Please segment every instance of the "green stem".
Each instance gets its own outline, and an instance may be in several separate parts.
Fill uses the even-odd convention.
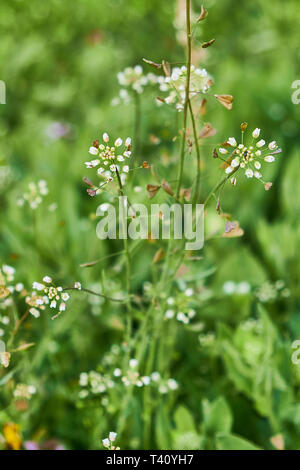
[[[233,176],[235,172],[240,168],[238,166],[233,172],[229,174],[225,177],[219,182],[215,185],[209,193],[204,202],[204,207],[206,206],[212,196],[227,180]]]
[[[97,293],[91,290],[83,288],[79,289],[74,287],[67,287],[63,289],[63,291],[67,291],[74,290],[81,292],[85,292],[105,299],[110,301],[121,302],[126,303],[127,299],[122,299],[115,298],[99,293]]]
[[[185,144],[186,138],[187,119],[190,87],[191,60],[191,23],[190,16],[191,4],[191,0],[186,0],[186,7],[187,41],[187,58],[186,62],[187,72],[187,76],[185,90],[184,113],[182,139],[181,144],[180,159],[179,174],[177,188],[176,193],[176,197],[179,198],[180,190],[182,182],[184,165]]]
[[[131,293],[131,261],[129,248],[127,236],[127,229],[123,239],[125,255],[126,263],[126,284],[127,294],[126,305],[127,309],[126,326],[126,335],[127,349],[127,353],[124,357],[124,365],[127,365],[129,360],[130,354],[130,344],[132,332],[132,318],[131,297],[130,299]],[[123,187],[118,169],[116,168],[117,178],[119,186],[119,191],[122,197],[125,197],[125,193]],[[127,222],[125,210],[122,210],[122,222],[124,228]]]
[[[196,124],[194,115],[191,102],[190,99],[188,102],[193,131],[195,147],[196,148],[197,164],[197,174],[196,178],[195,191],[193,200],[194,204],[197,201],[200,188],[200,168],[201,160],[200,149],[197,134]]]

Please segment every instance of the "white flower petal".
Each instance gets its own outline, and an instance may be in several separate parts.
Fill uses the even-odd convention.
[[[230,137],[227,142],[230,146],[235,147],[237,146],[237,143],[235,138],[234,137]]]
[[[256,146],[260,148],[264,146],[266,142],[264,142],[266,141],[262,139],[256,143]]]
[[[257,128],[252,132],[252,136],[255,138],[258,138],[260,134],[261,129]]]

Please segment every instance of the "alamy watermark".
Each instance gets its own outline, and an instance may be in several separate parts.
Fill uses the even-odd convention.
[[[295,350],[292,355],[291,359],[293,364],[298,365],[300,365],[300,340],[294,340],[291,347]]]
[[[185,250],[200,250],[204,244],[204,204],[185,204],[181,205],[177,203],[170,205],[165,203],[159,204],[151,204],[149,207],[143,204],[130,204],[126,196],[120,196],[118,202],[118,217],[115,206],[109,203],[100,204],[95,214],[101,218],[97,225],[96,232],[98,239],[125,239],[129,238],[134,240],[139,239],[164,239],[185,240]]]
[[[6,85],[4,81],[0,80],[0,104],[6,104]]]
[[[291,94],[291,97],[292,103],[297,105],[300,104],[300,80],[296,80],[292,83],[291,88],[296,90]]]

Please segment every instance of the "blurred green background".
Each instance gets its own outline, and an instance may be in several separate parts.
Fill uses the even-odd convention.
[[[221,207],[241,223],[246,235],[236,240],[212,240],[207,242],[203,251],[205,259],[191,268],[191,279],[208,297],[196,304],[197,320],[194,326],[177,332],[176,347],[170,360],[171,375],[181,384],[174,396],[157,398],[151,443],[152,448],[182,448],[186,446],[224,448],[240,444],[229,441],[225,435],[238,435],[262,448],[272,448],[271,436],[282,434],[286,448],[300,449],[299,367],[291,363],[292,341],[300,338],[299,301],[300,262],[299,253],[300,166],[299,143],[300,106],[291,102],[293,80],[300,79],[299,2],[294,0],[268,2],[261,0],[203,1],[210,14],[197,30],[195,45],[215,37],[215,45],[195,55],[195,61],[209,71],[214,81],[213,93],[228,93],[234,96],[233,110],[229,111],[210,100],[203,121],[212,123],[218,134],[203,143],[203,193],[215,183],[220,171],[211,156],[215,145],[232,135],[239,136],[240,122],[247,121],[250,129],[260,127],[266,141],[277,140],[283,152],[267,170],[268,180],[275,182],[267,193],[260,184],[240,177],[237,188],[224,188]],[[95,236],[95,212],[101,198],[89,199],[82,177],[89,175],[84,166],[91,142],[105,131],[117,137],[134,134],[133,104],[112,107],[111,100],[120,92],[116,74],[126,67],[141,64],[147,73],[153,71],[141,61],[143,57],[156,61],[184,62],[184,52],[177,26],[184,1],[134,0],[42,1],[2,0],[0,7],[0,79],[7,83],[6,105],[0,105],[0,262],[15,266],[19,281],[29,286],[47,273],[64,286],[78,280],[88,287],[100,284],[111,293],[121,291],[122,276],[109,260],[87,270],[79,265],[121,249],[118,241],[100,241]],[[12,379],[24,383],[34,383],[38,390],[25,411],[20,411],[10,399],[10,390],[0,392],[0,426],[10,420],[20,424],[24,440],[56,439],[70,449],[100,448],[101,438],[114,429],[115,403],[106,409],[99,400],[84,403],[78,399],[78,379],[80,372],[96,369],[111,346],[120,343],[124,326],[119,306],[103,303],[95,305],[83,295],[75,294],[71,306],[59,320],[53,323],[47,315],[26,325],[25,336],[37,344],[24,355]],[[178,157],[178,145],[171,140],[177,132],[176,113],[169,107],[157,107],[154,101],[158,90],[149,89],[141,96],[142,106],[140,159],[156,165],[162,177],[167,177],[170,170],[161,157]],[[16,205],[30,182],[47,179],[50,193],[34,214],[28,207]],[[141,294],[145,282],[151,280],[151,261],[158,246],[147,245],[135,260],[134,289]],[[140,409],[137,403],[122,442],[123,448],[142,448]],[[261,303],[254,290],[282,279],[289,295],[276,295]],[[251,290],[245,294],[224,295],[223,285],[228,281],[249,283]],[[138,173],[134,182],[143,188],[139,201],[146,200],[145,184],[152,182],[150,173]],[[212,202],[207,219],[208,231],[220,223]],[[258,331],[240,326],[250,317],[260,322]],[[58,138],[53,122],[65,126],[66,135]],[[213,346],[203,345],[208,333],[214,335]],[[199,322],[204,322],[203,341],[199,340]],[[194,0],[193,11],[200,12],[201,2]],[[150,135],[158,136],[160,144],[152,145]],[[190,283],[184,279],[178,283],[179,291]],[[58,204],[54,213],[47,209],[52,202]],[[184,176],[189,180],[189,169]]]

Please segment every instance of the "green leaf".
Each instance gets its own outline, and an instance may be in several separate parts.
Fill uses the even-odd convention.
[[[254,444],[247,440],[233,434],[219,434],[216,439],[216,449],[219,450],[262,450],[262,449],[254,445]]]
[[[231,411],[227,403],[223,397],[218,397],[214,402],[210,403],[206,401],[203,402],[203,406],[204,420],[203,425],[206,432],[216,434],[214,433],[221,432],[228,433],[231,431],[232,423],[232,416]]]
[[[191,432],[191,431],[195,432],[196,430],[193,417],[191,413],[188,410],[188,409],[183,406],[179,406],[176,410],[174,417],[175,424],[176,426],[176,430],[180,432]]]

